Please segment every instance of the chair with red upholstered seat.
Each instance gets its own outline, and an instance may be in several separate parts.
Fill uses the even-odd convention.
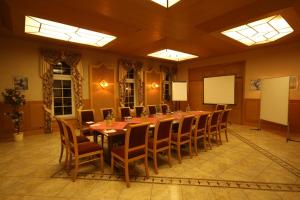
[[[114,112],[113,108],[102,108],[101,110],[101,114],[102,120],[105,120],[110,114],[111,118]]]
[[[135,106],[135,117],[141,117],[144,111],[144,106]]]
[[[86,110],[78,110],[79,123],[80,131],[81,135],[89,136],[90,135],[89,124],[93,124],[95,122],[94,115],[95,111],[92,109],[88,109]]]
[[[218,110],[213,112],[212,112],[209,118],[207,128],[207,132],[208,140],[210,147],[210,149],[212,149],[211,142],[211,138],[214,137],[217,145],[220,143],[218,142],[222,143],[221,140],[221,136],[219,130],[219,123],[220,117],[223,111],[222,110]]]
[[[126,118],[124,117],[131,117],[130,107],[120,107],[120,112],[119,110],[120,115],[120,119],[123,120]]]
[[[147,148],[148,142],[148,135],[149,123],[140,123],[142,124],[130,125],[129,126],[125,134],[125,142],[124,146],[117,147],[112,149],[111,156],[111,167],[112,173],[114,170],[114,165],[117,164],[121,165],[124,168],[125,172],[125,180],[128,188],[129,186],[130,188],[129,173],[128,163],[141,159],[144,159],[145,170],[146,172],[146,177],[149,177],[148,162],[148,152]]]
[[[221,136],[221,131],[224,130],[226,138],[227,143],[228,141],[227,129],[229,114],[231,110],[232,109],[225,109],[222,113],[220,117],[219,128],[219,132]]]
[[[148,111],[149,115],[155,115],[156,113],[156,106],[154,105],[148,105]]]
[[[181,163],[181,146],[188,143],[189,144],[189,148],[190,158],[192,158],[191,140],[192,136],[192,127],[193,121],[195,116],[193,115],[186,115],[188,116],[184,116],[180,121],[178,131],[177,133],[173,133],[171,139],[171,143],[175,145],[176,145],[178,158],[179,163]]]
[[[56,119],[59,129],[61,144],[61,150],[59,160],[60,163],[63,155],[64,149],[66,149],[66,153],[65,164],[66,165],[68,161],[69,151],[68,147],[67,149],[67,145],[66,141],[67,142],[64,131],[63,124],[60,118],[54,117]],[[78,143],[87,142],[91,141],[90,140],[84,136],[80,135],[81,136],[77,136],[77,139]]]
[[[167,114],[168,110],[168,105],[166,104],[161,104],[161,111],[163,114]]]
[[[74,156],[75,165],[73,177],[73,181],[75,181],[78,173],[79,165],[82,164],[93,161],[100,160],[100,167],[103,173],[103,150],[98,144],[91,142],[86,142],[80,143],[78,142],[76,134],[73,127],[70,124],[63,120],[61,120],[64,128],[65,133],[65,138],[67,138],[67,143],[70,153],[70,160],[68,164],[68,170],[70,167],[70,165],[72,161],[72,156]],[[81,158],[86,158],[85,160],[81,161],[83,159]]]
[[[149,139],[148,144],[148,151],[153,154],[153,156],[154,170],[156,174],[158,173],[157,164],[157,154],[160,152],[167,151],[168,153],[168,161],[170,168],[171,166],[171,161],[170,163],[171,155],[171,134],[173,118],[168,119],[160,120],[156,124],[154,132],[154,137]]]
[[[209,117],[209,113],[204,113],[206,114],[202,114],[197,117],[193,134],[192,138],[193,138],[194,143],[194,147],[196,155],[198,155],[197,148],[197,143],[199,139],[202,139],[203,141],[205,151],[207,150],[206,143],[206,139],[207,135],[206,130]]]

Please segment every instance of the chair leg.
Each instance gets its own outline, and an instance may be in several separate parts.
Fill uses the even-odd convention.
[[[211,139],[210,135],[211,136],[210,132],[208,135],[208,140],[210,148],[210,150],[212,150]]]
[[[154,170],[155,174],[158,174],[157,160],[157,152],[155,151],[153,151],[153,158]]]
[[[198,155],[197,148],[197,137],[195,135],[194,140],[194,146],[195,154]]]
[[[180,144],[177,144],[177,154],[179,163],[181,163],[181,155],[180,148]]]
[[[189,148],[190,158],[192,158],[192,141],[190,137],[189,142]]]
[[[144,159],[144,163],[145,167],[146,177],[149,178],[149,173],[148,160],[148,156],[147,153]]]
[[[168,153],[168,161],[169,167],[173,166],[171,164],[171,146],[169,146]]]
[[[79,166],[79,160],[78,159],[80,158],[75,158],[75,165],[73,179],[73,181],[74,183],[77,177],[78,170]]]
[[[125,176],[125,180],[127,187],[130,187],[129,176],[129,174],[128,163],[124,163]]]
[[[225,130],[226,141],[228,142],[228,141],[227,128]]]
[[[207,151],[206,140],[206,135],[205,134],[203,138],[203,142],[205,153]]]
[[[114,172],[114,158],[112,154],[111,156],[111,167],[112,175]]]
[[[219,141],[222,146],[221,133],[221,131],[218,131],[217,134],[218,138],[219,136]]]
[[[103,156],[103,152],[101,152],[99,156],[100,156],[100,168],[102,172],[103,174],[104,172],[104,165]]]
[[[66,149],[66,157],[65,155],[66,158],[65,159],[64,168],[68,169],[69,157],[69,151],[67,147]]]
[[[61,163],[62,158],[64,150],[64,146],[61,142],[61,150],[59,159],[59,163]]]

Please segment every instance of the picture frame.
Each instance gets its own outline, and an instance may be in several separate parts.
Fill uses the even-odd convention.
[[[28,79],[27,77],[19,76],[15,76],[17,77],[13,77],[13,85],[16,90],[28,90]]]
[[[257,90],[257,91],[261,89],[261,79],[253,79],[255,80],[250,80],[250,89],[253,90]]]

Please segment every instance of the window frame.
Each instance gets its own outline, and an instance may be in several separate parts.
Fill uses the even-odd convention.
[[[71,81],[71,104],[72,110],[71,108],[72,114],[60,115],[55,115],[55,112],[54,107],[55,109],[54,102],[54,98],[55,100],[54,93],[54,86],[53,84],[52,86],[52,106],[51,110],[54,116],[64,118],[64,119],[75,118],[75,107],[74,90],[72,77],[72,73],[71,71],[70,75],[62,74],[57,74],[53,73],[53,83],[54,85],[54,81],[57,80],[66,80]]]

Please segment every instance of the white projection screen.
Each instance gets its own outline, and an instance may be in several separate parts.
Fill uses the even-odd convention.
[[[261,90],[261,96],[260,115],[260,119],[280,124],[284,125],[288,125],[288,115],[289,93],[289,77],[280,77],[278,78],[263,79],[262,81]]]
[[[234,74],[229,76],[225,76],[213,77],[204,78],[204,104],[234,104],[235,102],[235,78]]]
[[[172,82],[172,101],[187,101],[187,82]]]

